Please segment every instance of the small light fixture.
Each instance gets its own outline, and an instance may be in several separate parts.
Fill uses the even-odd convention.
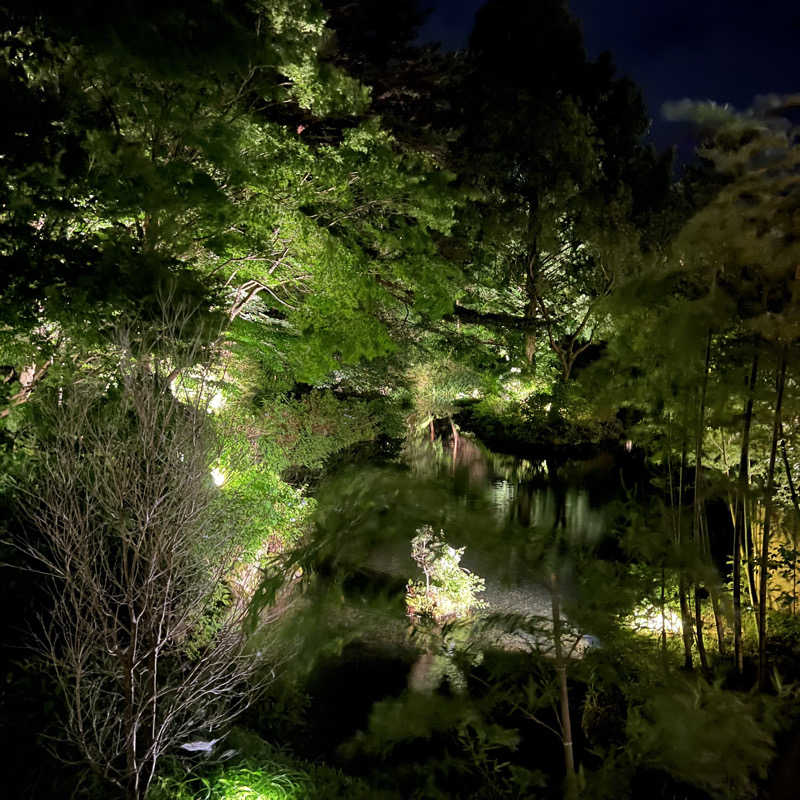
[[[220,469],[215,467],[211,471],[211,475],[214,482],[217,487],[222,486],[226,479],[225,475]]]

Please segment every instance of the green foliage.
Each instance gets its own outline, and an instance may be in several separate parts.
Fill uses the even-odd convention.
[[[677,779],[701,788],[716,798],[747,798],[756,796],[758,778],[763,778],[774,754],[772,734],[775,726],[770,716],[770,700],[741,694],[696,679],[668,685],[648,696],[642,707],[629,710],[627,727],[628,747],[635,763],[652,765],[665,770]]]
[[[233,766],[220,769],[208,776],[197,777],[193,780],[163,778],[148,796],[155,800],[195,800],[201,797],[205,800],[299,800],[308,796],[308,775],[301,772],[288,769],[282,764],[274,762],[260,765],[256,768],[245,766]]]
[[[456,401],[473,395],[479,388],[482,381],[479,375],[472,369],[447,357],[441,357],[415,364],[409,370],[409,381],[411,386],[414,411],[410,419],[412,426],[417,429],[425,429],[433,420],[451,417],[457,410]]]
[[[344,796],[356,800],[369,800],[376,796],[371,788],[358,779],[352,778],[333,768],[301,760],[269,744],[250,730],[235,727],[224,742],[227,747],[221,764],[206,766],[198,763],[191,767],[174,759],[171,771],[158,778],[147,796],[148,800],[312,800],[335,800]]]
[[[366,401],[339,398],[331,390],[316,389],[298,399],[282,399],[265,407],[259,423],[262,428],[263,446],[268,454],[267,459],[278,469],[301,466],[311,468],[320,468],[331,455],[358,443],[370,440],[377,434],[377,424]]]
[[[313,499],[306,496],[303,490],[292,486],[282,480],[274,465],[266,463],[256,463],[249,466],[239,465],[238,469],[226,474],[225,482],[221,488],[220,501],[229,515],[238,520],[244,558],[251,559],[257,555],[263,557],[268,544],[274,539],[282,548],[298,541],[308,528],[315,504]]]
[[[24,4],[12,3],[3,12],[2,66],[9,78],[5,103],[20,110],[0,146],[3,158],[0,182],[6,211],[0,217],[0,254],[12,278],[0,306],[0,350],[18,372],[53,355],[65,361],[107,348],[109,332],[120,312],[145,321],[158,313],[158,293],[199,310],[213,321],[214,339],[230,324],[233,355],[260,369],[268,381],[292,384],[296,378],[320,383],[341,365],[388,354],[395,349],[393,321],[405,307],[388,286],[413,296],[418,313],[444,314],[454,271],[440,255],[435,241],[452,227],[454,198],[448,186],[452,178],[424,153],[400,153],[393,137],[365,113],[370,90],[323,57],[330,35],[321,6],[312,0],[284,0],[280,2],[179,4],[169,11],[152,5],[134,15],[124,6],[97,15],[88,1],[68,17],[53,3],[34,15]]]
[[[444,539],[444,531],[435,532],[431,526],[427,525],[419,529],[412,541],[412,557],[425,575],[425,582],[410,580],[406,589],[406,603],[410,617],[430,618],[438,622],[460,619],[486,606],[477,596],[485,587],[485,580],[459,565],[466,548],[451,548]]]

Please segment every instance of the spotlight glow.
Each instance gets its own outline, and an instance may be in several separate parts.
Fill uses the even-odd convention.
[[[662,628],[669,634],[676,635],[682,633],[682,622],[679,614],[668,608],[663,609],[663,618],[661,609],[651,605],[642,605],[636,609],[630,618],[629,625],[635,630],[646,631],[652,633],[661,634]]]

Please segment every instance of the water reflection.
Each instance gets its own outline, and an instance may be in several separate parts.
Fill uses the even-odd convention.
[[[408,443],[400,463],[349,467],[338,471],[320,493],[317,520],[319,554],[337,569],[383,575],[401,587],[419,572],[411,557],[411,539],[423,524],[443,531],[448,546],[466,549],[462,565],[485,580],[488,614],[527,617],[529,630],[506,628],[512,645],[530,649],[552,637],[553,597],[557,594],[564,634],[577,607],[583,613],[596,590],[580,578],[588,562],[595,563],[595,546],[607,531],[607,496],[598,495],[566,479],[564,465],[532,462],[488,451],[479,441],[462,436],[457,443],[421,441]]]
[[[476,440],[461,436],[457,442],[409,442],[402,454],[413,475],[420,480],[445,480],[450,483],[453,498],[474,507],[489,506],[500,527],[513,525],[541,530],[561,529],[567,540],[575,544],[593,545],[602,537],[607,525],[605,507],[608,497],[592,497],[587,489],[571,484],[560,477],[560,465],[549,464],[545,461],[537,463],[504,454],[493,453]]]
[[[417,481],[439,480],[449,486],[453,502],[476,510],[487,509],[494,523],[491,530],[487,524],[483,537],[473,537],[463,560],[464,566],[485,579],[484,600],[490,615],[519,615],[528,620],[524,630],[513,626],[502,632],[496,644],[508,649],[536,650],[546,652],[553,647],[553,591],[560,597],[560,623],[565,651],[577,657],[596,641],[571,624],[563,606],[573,608],[583,603],[576,592],[576,553],[591,553],[608,530],[607,508],[610,497],[591,494],[589,490],[566,479],[564,465],[544,461],[537,463],[507,455],[493,453],[476,440],[462,437],[457,442],[409,444],[404,457]],[[466,531],[455,529],[446,532],[454,545],[466,544]]]

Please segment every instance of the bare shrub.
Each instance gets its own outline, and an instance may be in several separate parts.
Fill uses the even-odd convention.
[[[38,476],[24,508],[29,538],[20,544],[51,584],[53,602],[51,616],[42,623],[36,646],[55,674],[64,702],[63,734],[95,772],[119,787],[132,800],[145,796],[160,757],[169,749],[212,737],[252,700],[256,659],[248,650],[243,624],[247,604],[229,601],[226,579],[239,556],[236,519],[231,519],[209,473],[219,445],[207,412],[202,382],[178,401],[170,389],[168,370],[121,347],[119,367],[112,382],[81,379],[40,403],[42,436],[37,443]]]

